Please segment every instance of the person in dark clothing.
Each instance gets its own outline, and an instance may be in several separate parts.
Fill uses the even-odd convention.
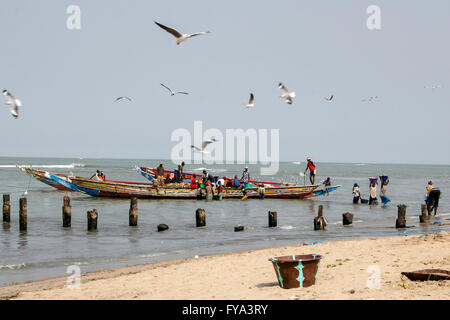
[[[430,217],[434,209],[434,216],[436,216],[439,203],[439,200],[441,193],[439,189],[433,185],[432,181],[429,181],[427,188],[427,193],[426,202],[428,214]]]
[[[177,169],[175,169],[174,172],[174,181],[175,183],[179,183],[181,182],[181,178],[180,171]]]
[[[164,184],[164,168],[162,163],[160,163],[156,170],[156,179],[157,185],[161,185],[160,186]]]
[[[359,202],[360,196],[360,189],[358,183],[354,183],[353,189],[352,194],[353,192],[353,203],[356,204]]]

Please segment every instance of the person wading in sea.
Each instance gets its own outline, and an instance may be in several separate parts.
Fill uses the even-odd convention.
[[[206,200],[212,200],[213,198],[213,192],[212,188],[211,183],[210,181],[207,181],[205,189],[206,191]]]
[[[439,202],[439,200],[441,193],[439,189],[433,185],[432,181],[428,181],[427,191],[427,195],[426,200],[428,215],[430,215],[430,217],[433,210],[434,208],[434,216],[436,216]]]
[[[307,160],[307,164],[306,168],[304,172],[305,175],[308,169],[310,170],[310,180],[311,184],[314,184],[315,178],[315,174],[316,176],[317,170],[315,165],[309,156],[305,159]]]
[[[370,182],[369,190],[370,189],[369,205],[378,205],[377,196],[376,191],[377,193],[377,189],[378,183],[374,183]]]
[[[386,195],[387,191],[387,186],[389,182],[389,180],[388,176],[382,175],[384,176],[380,176],[381,185],[380,194],[380,198],[384,206],[385,205],[391,201]]]
[[[353,202],[354,204],[358,204],[360,197],[360,189],[358,183],[354,183],[353,189],[352,194],[353,192]]]

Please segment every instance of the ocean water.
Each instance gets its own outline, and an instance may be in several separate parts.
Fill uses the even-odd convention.
[[[29,165],[53,172],[70,173],[89,178],[97,169],[104,170],[107,179],[146,182],[134,169],[135,165],[158,166],[159,160],[28,158],[0,158],[0,194],[9,193],[11,197],[11,225],[4,224],[0,231],[0,286],[68,275],[67,268],[71,265],[78,265],[83,273],[94,270],[189,257],[301,243],[352,238],[404,235],[404,231],[395,228],[398,204],[407,204],[407,215],[408,235],[450,230],[448,226],[429,225],[421,226],[419,222],[420,206],[423,202],[427,183],[430,179],[440,188],[442,195],[438,212],[443,223],[450,219],[450,165],[416,165],[345,163],[317,163],[318,171],[316,179],[320,181],[330,176],[333,185],[339,183],[342,187],[326,196],[303,200],[260,199],[211,201],[199,200],[138,200],[138,227],[128,227],[128,213],[130,201],[125,199],[94,198],[80,193],[59,191],[27,176],[16,168],[16,164]],[[352,187],[354,182],[359,182],[364,198],[368,198],[369,176],[389,175],[388,195],[392,201],[386,206],[353,205],[352,200]],[[304,178],[298,174],[304,171],[306,163],[281,162],[279,172],[273,176],[259,176],[259,165],[248,165],[252,179],[304,183]],[[201,167],[212,169],[212,174],[231,176],[241,174],[244,165],[202,165],[186,165],[185,171],[189,172]],[[27,189],[28,207],[28,229],[26,233],[19,233],[19,199]],[[62,228],[62,201],[65,194],[71,195],[72,215],[72,227],[68,229]],[[313,231],[313,223],[319,205],[324,205],[324,213],[329,223],[325,231]],[[94,232],[87,232],[86,212],[94,208],[99,211],[98,230]],[[195,210],[203,207],[206,211],[206,228],[195,228]],[[268,211],[278,211],[278,228],[268,228]],[[354,213],[354,226],[342,227],[342,214],[346,212]],[[169,224],[169,230],[158,234],[156,226],[161,223]],[[245,232],[234,232],[235,225],[245,225]],[[166,169],[172,169],[176,166],[167,160],[163,160]]]

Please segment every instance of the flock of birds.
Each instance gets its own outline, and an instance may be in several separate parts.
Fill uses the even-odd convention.
[[[155,24],[164,30],[173,35],[176,39],[175,43],[178,45],[190,38],[196,36],[208,34],[210,31],[199,32],[190,34],[184,33],[184,34],[175,29],[154,21]],[[17,119],[19,115],[19,109],[22,105],[20,100],[15,98],[6,88],[3,93],[7,100],[6,104],[10,106],[12,116]],[[280,98],[284,99],[287,104],[293,104],[293,98],[296,96],[296,92],[291,92],[280,82],[278,86],[282,93]],[[186,95],[190,93],[182,91],[174,91],[170,88],[162,83],[160,83],[162,87],[168,90],[170,95],[174,96],[178,94],[182,94]],[[246,109],[252,109],[255,105],[255,97],[253,93],[250,93],[249,103],[245,104]],[[191,146],[196,152],[207,153],[203,150],[209,143],[216,142],[211,140],[203,142],[202,148]],[[377,101],[378,96],[372,96],[361,100],[364,102],[368,102]],[[116,102],[124,100],[132,101],[132,99],[126,96],[120,96],[113,101]],[[431,86],[424,86],[424,88],[433,90],[441,88],[441,85],[435,85]],[[328,102],[333,102],[334,94],[329,97],[323,97]]]

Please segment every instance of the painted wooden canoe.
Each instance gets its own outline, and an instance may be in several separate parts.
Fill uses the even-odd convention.
[[[71,191],[71,190],[60,183],[51,178],[45,176],[45,171],[38,170],[31,167],[23,167],[22,166],[21,171],[27,174],[31,177],[50,186],[63,191]],[[54,174],[57,176],[61,178],[62,179],[66,179],[68,175],[60,174]]]
[[[443,280],[450,280],[450,271],[441,269],[422,269],[424,270],[420,270],[409,272],[401,272],[402,275],[404,275],[413,281],[427,281],[432,280],[436,281]]]
[[[197,199],[198,193],[197,189],[192,189],[184,187],[175,187],[168,184],[164,186],[160,187],[154,185],[134,183],[130,184],[122,182],[102,181],[96,181],[89,179],[77,177],[71,177],[66,180],[47,172],[48,177],[54,179],[59,182],[75,191],[78,191],[96,197],[130,198],[135,197],[139,198],[160,199]],[[308,186],[291,186],[269,187],[265,187],[265,198],[277,198],[302,199],[313,192],[319,186],[315,185]],[[242,189],[228,188],[224,188],[223,194],[223,198],[238,199],[242,198],[244,194]],[[258,188],[254,187],[245,189],[248,198],[259,198]],[[205,198],[205,190],[202,190],[202,198]]]
[[[145,178],[149,180],[150,181],[154,181],[156,174],[156,168],[151,168],[139,166],[136,166],[137,171]],[[273,182],[253,180],[248,180],[251,185],[256,187],[263,184],[266,186],[276,186],[291,185],[280,182]],[[204,177],[204,175],[199,173],[199,174],[183,172],[183,175],[185,179],[189,179],[195,175],[196,175],[197,178]],[[174,171],[170,170],[164,170],[164,176],[165,178],[170,177],[174,175]],[[230,180],[234,180],[231,178],[226,177],[228,178],[225,179]]]
[[[26,173],[37,180],[46,184],[59,190],[68,191],[79,191],[77,190],[73,190],[73,186],[69,184],[63,183],[63,179],[67,182],[71,180],[68,178],[76,178],[65,174],[55,173],[50,173],[46,171],[38,170],[31,167],[24,167],[20,170]],[[106,180],[107,182],[120,183],[142,185],[150,186],[154,184],[151,183],[132,182],[124,181],[110,180]],[[91,180],[92,179],[84,178],[83,179]],[[95,179],[91,181],[96,181]]]
[[[325,196],[329,194],[329,193],[338,189],[342,185],[335,185],[337,186],[332,186],[324,187],[320,189],[316,189],[310,194],[305,196],[305,198],[309,198],[319,196]]]

